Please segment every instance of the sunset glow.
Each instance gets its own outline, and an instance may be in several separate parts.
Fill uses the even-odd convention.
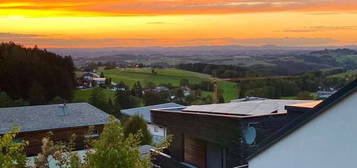
[[[353,0],[227,0],[124,0],[117,1],[111,0],[92,1],[76,0],[13,0],[11,1],[0,1],[0,41],[15,41],[28,46],[37,45],[48,48],[77,47],[110,47],[133,46],[183,46],[206,45],[257,45],[282,44],[289,46],[357,45],[357,1]]]

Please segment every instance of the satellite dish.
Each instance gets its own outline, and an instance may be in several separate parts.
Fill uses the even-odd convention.
[[[255,142],[256,134],[256,129],[253,127],[249,126],[249,128],[248,126],[244,136],[245,142],[250,145],[254,143]]]

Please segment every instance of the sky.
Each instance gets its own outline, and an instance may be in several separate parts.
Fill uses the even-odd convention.
[[[37,45],[42,48],[92,48],[115,47],[136,47],[159,46],[169,47],[186,46],[233,45],[258,46],[265,45],[294,46],[332,46],[357,45],[357,0],[89,0],[0,0],[0,42],[12,41],[27,46]]]

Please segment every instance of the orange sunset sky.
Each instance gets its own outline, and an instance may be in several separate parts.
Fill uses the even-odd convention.
[[[250,46],[269,45],[294,46],[357,45],[357,0],[116,0],[9,0],[0,0],[0,41],[13,41],[28,46],[37,45],[42,48],[83,48],[149,46],[185,46],[208,45],[243,45]]]

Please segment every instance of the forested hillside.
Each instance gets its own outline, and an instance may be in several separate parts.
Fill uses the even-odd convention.
[[[11,42],[9,43],[0,43],[0,92],[4,92],[13,99],[23,99],[28,101],[32,104],[44,104],[52,101],[55,97],[69,100],[72,96],[72,92],[75,86],[75,82],[74,67],[72,59],[70,56],[63,57],[47,51],[36,48],[38,47],[30,48],[26,48]]]

